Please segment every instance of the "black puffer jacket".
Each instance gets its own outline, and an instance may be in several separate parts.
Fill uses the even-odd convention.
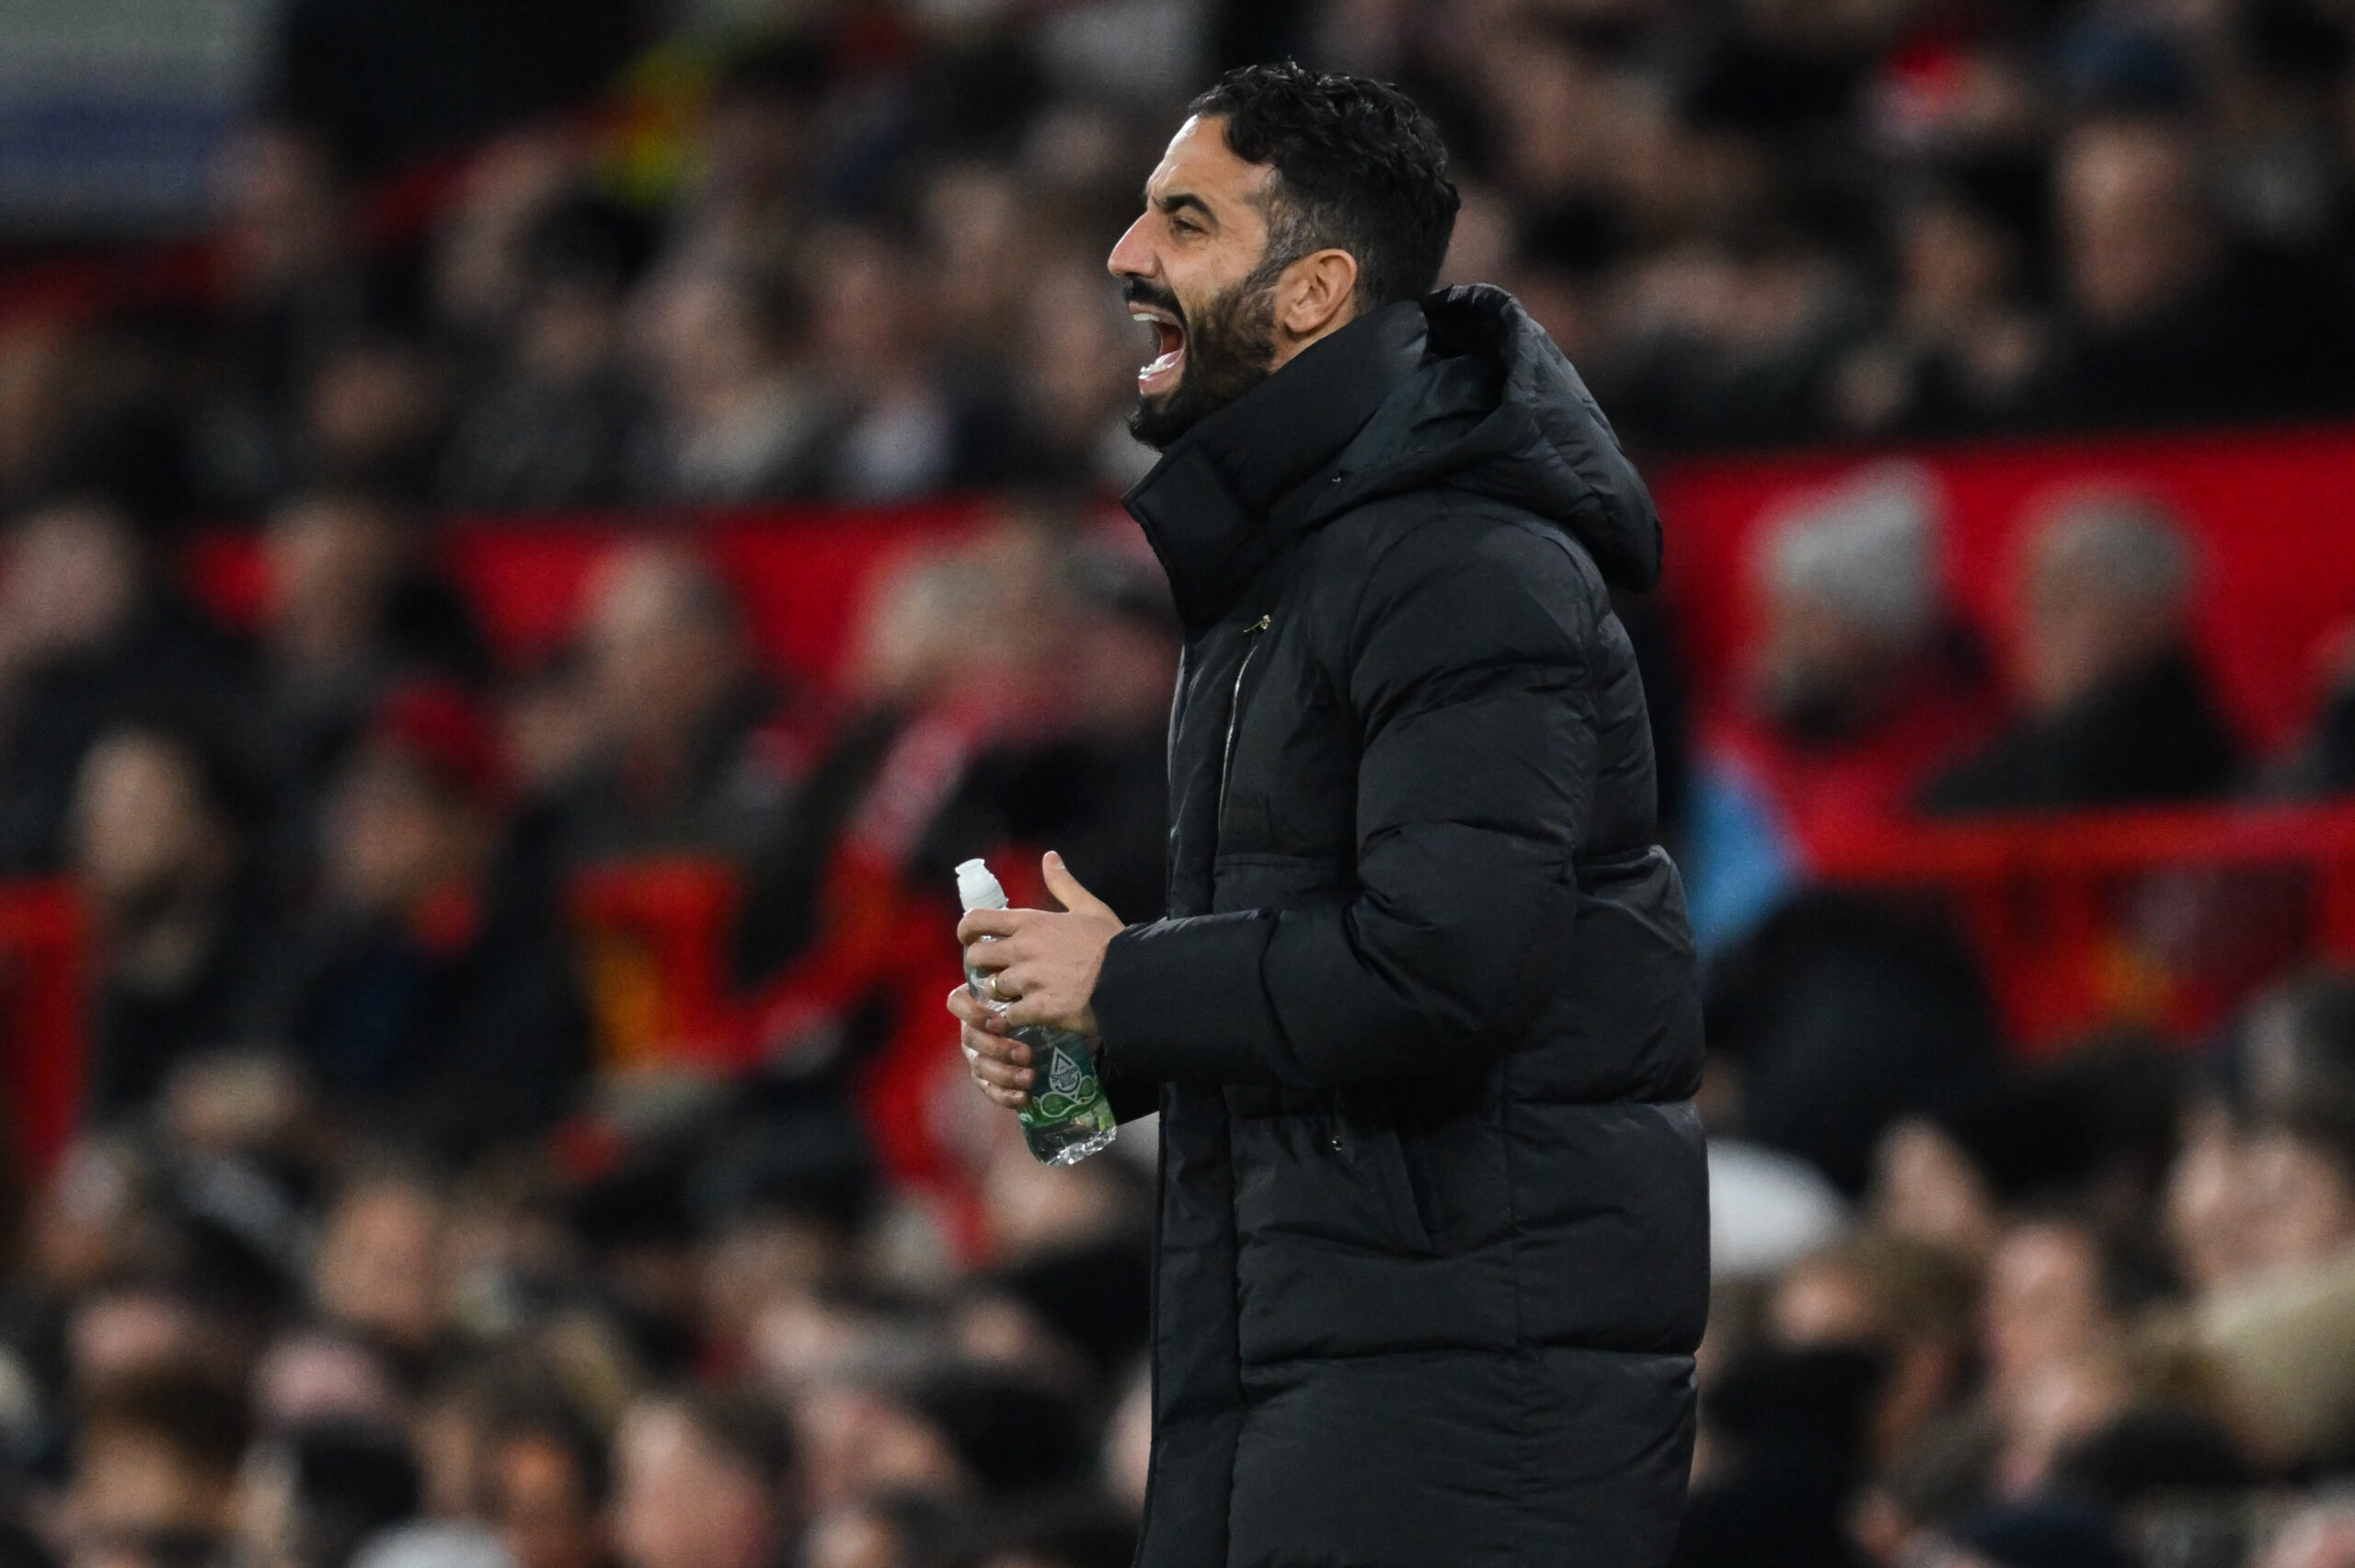
[[[1702,1052],[1692,948],[1677,872],[1654,841],[1653,768],[1642,689],[1605,583],[1648,587],[1660,573],[1660,531],[1648,496],[1567,360],[1505,293],[1475,287],[1383,309],[1327,339],[1180,440],[1128,500],[1166,567],[1189,636],[1172,725],[1172,918],[1116,937],[1094,997],[1117,1104],[1163,1112],[1153,1474],[1141,1568],[1469,1568],[1477,1564],[1650,1568],[1671,1552],[1691,1446],[1693,1365],[1707,1293],[1703,1140],[1692,1107]]]

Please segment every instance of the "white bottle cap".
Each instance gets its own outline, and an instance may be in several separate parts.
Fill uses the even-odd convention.
[[[982,859],[976,858],[959,864],[956,868],[959,896],[963,909],[967,910],[1005,909],[1007,905],[1007,898],[1002,886]]]

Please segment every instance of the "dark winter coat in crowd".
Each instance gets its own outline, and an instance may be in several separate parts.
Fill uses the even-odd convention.
[[[1806,1160],[1853,1196],[1864,1194],[1878,1138],[1890,1122],[1993,1079],[2001,1031],[1973,956],[1943,925],[1920,920],[1884,901],[1820,887],[1794,897],[1711,962],[1706,1011],[1707,1038],[1720,1066],[1731,1065],[1740,1082],[1744,1138]]]
[[[247,661],[236,645],[178,596],[160,591],[148,594],[124,622],[95,644],[57,654],[28,672],[0,732],[0,874],[38,876],[54,873],[63,861],[74,797],[87,752],[109,727],[129,718],[157,715],[230,728],[247,684]]]
[[[328,1099],[372,1131],[413,1140],[447,1157],[465,1158],[494,1140],[545,1131],[567,1107],[590,1069],[591,1024],[546,876],[536,869],[507,871],[483,890],[459,891],[408,923],[325,910],[288,944],[280,970],[258,982],[246,1038],[281,1047],[302,1064]]]
[[[815,714],[811,707],[764,679],[746,676],[702,716],[679,777],[656,779],[626,756],[593,756],[559,791],[568,852],[584,861],[666,853],[751,855],[764,850],[787,826],[796,790],[809,766]]]
[[[1933,782],[1922,799],[1926,809],[1941,816],[2058,809],[2188,800],[2221,795],[2232,785],[2240,765],[2239,750],[2190,649],[2178,647],[2048,715],[2023,720],[1997,738],[1989,748]]]
[[[119,960],[101,966],[90,994],[84,1091],[85,1116],[99,1126],[136,1113],[152,1104],[180,1063],[193,1055],[236,1045],[270,946],[271,910],[259,877],[247,874],[216,892],[186,922],[196,933],[192,953],[169,972],[144,972]]]
[[[1660,532],[1648,498],[1569,363],[1508,295],[1471,287],[1383,309],[1334,335],[1177,441],[1129,500],[1166,568],[1188,637],[1172,725],[1171,918],[1116,936],[1094,996],[1116,1106],[1162,1112],[1154,1447],[1143,1568],[1580,1563],[1583,1568],[1655,1568],[1668,1559],[1684,1490],[1693,1422],[1693,1359],[1707,1297],[1704,1139],[1692,1105],[1703,1051],[1692,945],[1676,869],[1655,841],[1653,765],[1642,689],[1607,586],[1649,587],[1660,572]]]

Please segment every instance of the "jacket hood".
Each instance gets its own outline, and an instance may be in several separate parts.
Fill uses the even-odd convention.
[[[1387,398],[1342,454],[1338,465],[1344,478],[1315,509],[1324,516],[1383,497],[1438,486],[1470,490],[1524,509],[1561,527],[1587,549],[1609,583],[1639,590],[1655,586],[1663,567],[1662,532],[1653,501],[1602,411],[1566,355],[1508,292],[1489,285],[1465,285],[1433,294],[1421,304],[1426,337],[1420,369]]]

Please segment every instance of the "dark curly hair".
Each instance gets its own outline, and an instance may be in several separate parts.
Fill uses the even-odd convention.
[[[1392,86],[1360,77],[1314,73],[1290,62],[1234,69],[1190,104],[1189,114],[1222,120],[1228,146],[1246,163],[1272,166],[1279,177],[1270,199],[1269,247],[1259,270],[1276,269],[1327,246],[1348,251],[1359,263],[1358,294],[1363,309],[1423,296],[1433,287],[1450,243],[1460,198],[1448,175],[1447,153],[1435,127],[1412,101]]]

